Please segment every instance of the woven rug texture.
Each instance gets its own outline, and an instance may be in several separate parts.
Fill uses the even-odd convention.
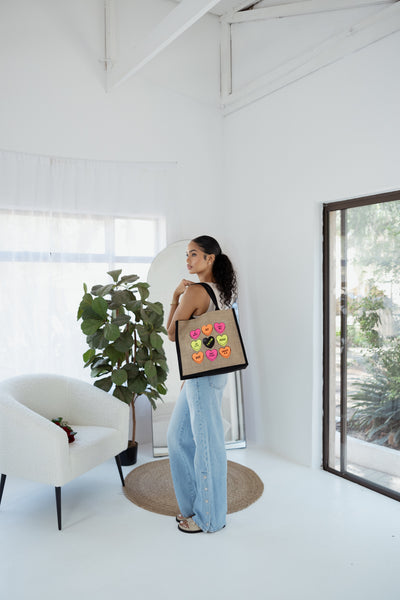
[[[135,504],[149,511],[164,515],[173,516],[180,512],[175,496],[168,458],[150,462],[135,468],[125,477],[125,483],[124,492],[127,498]],[[264,487],[263,483],[256,473],[250,469],[232,461],[228,461],[227,485],[228,497],[228,513],[233,513],[244,509],[256,501],[263,493]]]

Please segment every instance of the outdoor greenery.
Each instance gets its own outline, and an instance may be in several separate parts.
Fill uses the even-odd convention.
[[[105,285],[94,285],[89,293],[85,283],[84,294],[79,307],[77,319],[82,320],[81,328],[86,337],[89,348],[83,355],[84,366],[91,368],[91,376],[96,378],[94,385],[108,392],[112,391],[113,395],[131,406],[133,419],[133,442],[136,434],[135,401],[141,395],[146,396],[155,410],[157,402],[167,391],[165,386],[168,370],[161,334],[167,332],[163,326],[164,311],[161,302],[149,302],[149,283],[140,282],[137,275],[121,276],[121,269],[108,272],[113,281]]]
[[[350,428],[365,433],[365,440],[400,449],[400,338],[396,337],[388,341],[385,345],[378,349],[372,354],[367,362],[367,371],[370,375],[364,380],[356,384],[357,391],[352,395],[354,402],[355,411],[348,424]]]
[[[353,253],[352,261],[360,273],[360,281],[364,282],[366,291],[362,294],[356,294],[348,300],[348,336],[352,349],[357,349],[364,375],[351,385],[349,396],[351,400],[351,409],[348,424],[349,432],[353,431],[365,440],[391,447],[400,450],[400,339],[398,335],[400,308],[392,298],[387,296],[388,283],[394,290],[400,286],[400,202],[389,202],[360,207],[347,212],[347,232],[349,244]],[[389,336],[382,331],[382,317],[385,311],[389,314],[392,324],[392,331]]]

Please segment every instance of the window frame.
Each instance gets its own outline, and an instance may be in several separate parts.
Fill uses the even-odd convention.
[[[8,251],[0,250],[0,262],[47,262],[51,263],[58,262],[72,263],[76,262],[83,263],[109,263],[114,264],[121,263],[125,264],[134,263],[151,263],[163,246],[164,239],[165,221],[163,217],[136,215],[106,214],[92,214],[76,212],[59,212],[39,210],[24,210],[4,208],[0,208],[0,219],[3,214],[33,215],[54,218],[66,218],[87,217],[105,222],[105,240],[104,253],[58,252],[36,252],[12,250]],[[154,256],[140,255],[115,255],[115,221],[120,219],[147,221],[154,221],[156,228],[156,246]]]
[[[331,262],[330,251],[331,247],[330,222],[331,214],[335,212],[363,206],[396,201],[400,201],[400,190],[323,204],[323,438],[322,442],[323,454],[322,467],[326,471],[398,501],[400,501],[400,493],[378,484],[372,481],[356,475],[345,469],[346,445],[347,430],[346,432],[347,405],[343,400],[343,394],[347,394],[343,388],[346,382],[345,367],[346,353],[344,359],[341,351],[341,389],[340,393],[341,419],[340,439],[341,449],[341,461],[340,470],[329,465],[330,437],[330,410],[331,398],[330,394],[331,378],[330,360],[331,356],[331,312],[330,308],[331,288],[331,280],[330,276]],[[342,343],[341,349],[346,348],[347,336]],[[346,293],[341,295],[346,298]]]

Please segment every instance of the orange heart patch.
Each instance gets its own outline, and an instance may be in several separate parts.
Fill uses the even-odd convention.
[[[192,359],[197,363],[199,364],[203,361],[204,355],[202,351],[195,353],[192,355]]]
[[[229,357],[231,353],[231,349],[229,346],[225,346],[225,347],[219,349],[219,352],[221,356],[225,358],[229,358]]]
[[[202,327],[202,331],[205,336],[209,336],[212,332],[213,327],[212,326],[211,324],[207,324]]]

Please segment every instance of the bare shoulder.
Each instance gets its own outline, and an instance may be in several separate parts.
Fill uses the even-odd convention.
[[[207,292],[204,287],[198,284],[193,284],[188,287],[182,297],[182,303],[186,306],[191,305],[193,312],[191,313],[197,315],[203,313],[207,310],[209,303],[209,296]]]
[[[188,286],[185,292],[185,296],[188,298],[193,299],[202,299],[207,298],[209,297],[207,292],[203,286],[199,284],[195,283],[193,284]]]

